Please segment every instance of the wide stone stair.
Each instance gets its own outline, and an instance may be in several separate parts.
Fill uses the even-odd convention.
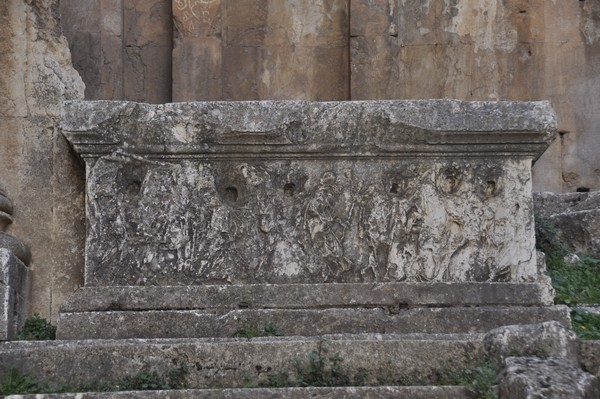
[[[85,285],[61,306],[56,341],[0,342],[0,373],[14,368],[55,385],[81,388],[88,393],[56,395],[77,398],[153,397],[158,398],[459,398],[489,397],[493,394],[512,399],[548,389],[537,378],[546,372],[564,377],[545,398],[560,392],[592,398],[600,392],[597,379],[579,369],[579,352],[566,307],[552,305],[552,290],[535,250],[530,165],[552,141],[556,128],[555,116],[547,103],[475,103],[443,100],[322,103],[284,102],[194,103],[156,105],[108,102],[72,102],[65,105],[62,130],[86,165],[88,233],[86,247]],[[88,392],[115,389],[140,373],[179,377],[187,389],[150,391]],[[479,374],[498,376],[491,387],[479,387]]]

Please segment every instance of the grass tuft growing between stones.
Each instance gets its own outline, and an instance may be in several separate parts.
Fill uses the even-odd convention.
[[[329,354],[329,351],[321,341],[318,349],[309,353],[307,363],[295,362],[296,379],[299,386],[306,387],[312,386],[317,387],[348,386],[355,384],[348,370],[342,364],[344,360],[340,353]]]
[[[73,390],[65,386],[51,386],[46,382],[41,382],[36,378],[25,373],[21,373],[17,368],[8,368],[5,371],[0,380],[0,395],[23,394],[63,393],[66,392],[72,392]]]
[[[391,374],[383,375],[372,375],[368,370],[362,369],[352,372],[343,365],[344,360],[339,352],[331,353],[327,347],[326,341],[321,340],[317,350],[311,351],[305,360],[295,359],[291,373],[284,369],[266,372],[259,380],[247,379],[245,388],[265,387],[270,388],[295,387],[330,387],[353,386],[387,386],[440,385],[463,386],[472,391],[476,399],[497,399],[494,387],[496,380],[496,368],[491,360],[486,360],[469,368],[458,370],[449,370],[437,373],[423,380],[415,381],[405,380]]]
[[[266,323],[262,328],[257,324],[250,323],[246,321],[244,321],[241,326],[233,335],[233,337],[238,338],[245,338],[249,339],[253,338],[269,336],[283,336],[283,333],[279,330],[277,326],[271,323]]]
[[[267,372],[263,377],[257,381],[250,379],[246,382],[245,386],[249,388],[256,387],[330,387],[353,386],[362,386],[366,385],[368,374],[367,370],[359,370],[355,373],[351,373],[348,369],[343,366],[344,359],[339,352],[331,354],[324,340],[320,340],[318,349],[311,351],[308,355],[306,360],[297,359],[292,362],[293,366],[293,373],[291,374],[285,369]]]
[[[4,373],[0,382],[0,395],[6,395],[24,393],[39,393],[37,381],[26,374],[20,373],[16,368],[10,368]]]
[[[166,376],[161,375],[157,372],[144,369],[134,375],[124,377],[120,383],[113,387],[110,391],[150,390],[160,390],[185,389],[187,386],[186,379],[189,372],[187,366],[183,365],[176,368],[170,369],[166,374]]]
[[[120,381],[114,384],[97,384],[92,386],[74,387],[60,385],[58,386],[49,384],[14,368],[7,369],[0,380],[0,395],[19,394],[28,394],[80,392],[111,392],[135,390],[141,391],[150,390],[174,390],[187,388],[187,378],[189,371],[185,364],[176,368],[170,369],[163,375],[145,368],[135,374],[130,376],[126,376]]]
[[[453,371],[445,373],[439,376],[438,383],[440,385],[457,385],[464,386],[472,391],[477,399],[496,399],[497,397],[493,387],[497,379],[496,369],[491,361],[487,360],[482,363],[474,367],[458,371]]]
[[[56,337],[56,327],[51,324],[45,319],[41,317],[37,313],[25,320],[24,326],[21,332],[16,335],[16,340],[54,340]]]

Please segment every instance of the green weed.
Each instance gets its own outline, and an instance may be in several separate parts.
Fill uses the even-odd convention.
[[[189,371],[185,365],[174,369],[169,370],[166,377],[159,374],[155,371],[151,371],[144,369],[136,374],[131,376],[124,377],[122,381],[115,386],[113,390],[118,391],[141,390],[157,390],[184,389],[186,386],[186,378]]]
[[[15,368],[11,368],[5,371],[0,382],[0,395],[5,395],[23,393],[39,393],[39,389],[40,389],[36,380],[28,375],[20,372]]]
[[[270,371],[256,382],[254,379],[246,379],[246,387],[290,387],[294,386],[305,387],[361,386],[368,385],[369,372],[364,369],[358,369],[356,373],[352,373],[343,366],[344,359],[339,352],[331,353],[327,347],[325,341],[321,340],[316,350],[310,352],[305,360],[296,359],[293,363],[293,368],[291,373],[284,369],[274,371]]]
[[[186,380],[189,372],[187,366],[184,365],[179,367],[171,369],[165,375],[161,375],[155,371],[150,371],[145,368],[136,374],[131,376],[126,376],[122,380],[115,384],[98,384],[91,386],[82,387],[52,386],[45,382],[41,382],[35,378],[14,368],[6,370],[0,380],[0,395],[17,394],[55,393],[74,392],[105,392],[135,390],[185,389],[187,385]]]
[[[299,385],[304,387],[311,386],[315,387],[340,386],[347,386],[351,385],[351,379],[350,374],[342,365],[344,359],[339,352],[330,355],[324,341],[320,341],[318,349],[309,353],[308,358],[308,363],[304,363],[296,362],[295,366],[296,374],[296,379]]]
[[[16,337],[17,340],[54,340],[56,336],[56,327],[49,323],[46,319],[42,318],[36,313],[25,321],[22,331],[17,334]]]
[[[37,378],[25,373],[21,373],[17,368],[6,369],[0,380],[0,395],[19,394],[30,394],[53,393],[73,392],[76,390],[63,385],[50,386],[47,382],[40,382]]]
[[[233,337],[240,338],[245,338],[249,339],[258,337],[271,336],[283,336],[282,332],[279,330],[277,326],[271,323],[267,323],[261,328],[257,324],[253,324],[248,322],[243,322],[240,328],[234,333]]]
[[[459,371],[451,371],[439,376],[438,384],[443,385],[460,385],[466,387],[475,393],[477,399],[495,399],[496,397],[493,387],[496,381],[496,369],[491,361],[485,361],[473,368],[469,368]]]
[[[274,372],[272,370],[266,374],[266,379],[259,381],[257,387],[286,387],[294,385],[290,380],[288,371],[284,369],[281,369]]]
[[[590,313],[583,309],[576,308],[571,311],[572,326],[580,339],[591,340],[600,340],[600,315]]]

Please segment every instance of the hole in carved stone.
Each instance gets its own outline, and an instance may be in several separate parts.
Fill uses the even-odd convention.
[[[399,189],[399,185],[396,183],[392,183],[392,185],[390,191],[392,193],[397,194]]]
[[[450,166],[440,171],[440,175],[437,180],[437,187],[440,192],[447,194],[455,194],[459,190],[461,183],[461,172],[456,166]]]
[[[132,195],[138,195],[141,189],[141,181],[133,180],[135,181],[132,181],[128,182],[127,188],[127,192]]]
[[[576,192],[590,192],[590,189],[587,187],[578,187],[576,190]]]
[[[520,14],[524,14],[528,11],[524,10],[520,10],[519,12]]]
[[[492,180],[490,180],[486,182],[486,184],[485,193],[488,195],[495,193],[496,189],[496,182]]]
[[[295,191],[296,186],[295,185],[294,183],[288,183],[284,185],[284,194],[289,197],[293,196]]]
[[[238,190],[234,187],[227,187],[225,190],[225,199],[232,202],[236,202],[238,198]]]

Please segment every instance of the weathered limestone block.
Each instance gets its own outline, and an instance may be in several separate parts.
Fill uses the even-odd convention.
[[[523,356],[528,355],[562,357],[576,363],[578,362],[578,348],[576,334],[566,326],[556,321],[549,321],[538,324],[516,325],[509,325],[498,328],[491,331],[487,334],[484,340],[486,348],[491,357],[500,365],[505,358],[512,356]]]
[[[535,214],[539,222],[551,224],[552,228],[556,230],[556,238],[574,251],[593,254],[600,257],[600,192],[572,193],[559,194],[546,192],[534,194]]]
[[[21,328],[27,316],[28,304],[26,297],[28,289],[29,279],[29,269],[7,249],[0,248],[0,341],[12,339]]]
[[[596,377],[580,369],[567,360],[560,358],[520,357],[511,357],[506,359],[506,366],[499,378],[499,399],[533,399],[537,398],[576,399],[594,399],[600,397],[600,383]]]
[[[583,368],[598,377],[600,377],[600,340],[583,340],[579,342],[580,353],[580,357],[581,363]]]
[[[62,130],[87,164],[87,214],[89,227],[86,249],[86,285],[173,285],[216,284],[421,281],[490,281],[537,282],[530,172],[531,159],[540,155],[554,137],[555,117],[547,103],[494,103],[439,100],[324,103],[297,102],[193,103],[158,105],[106,102],[70,102],[65,105]]]
[[[600,191],[594,192],[559,193],[544,192],[534,193],[535,211],[536,218],[547,219],[555,215],[563,213],[572,213],[584,211],[588,211],[600,209]]]

